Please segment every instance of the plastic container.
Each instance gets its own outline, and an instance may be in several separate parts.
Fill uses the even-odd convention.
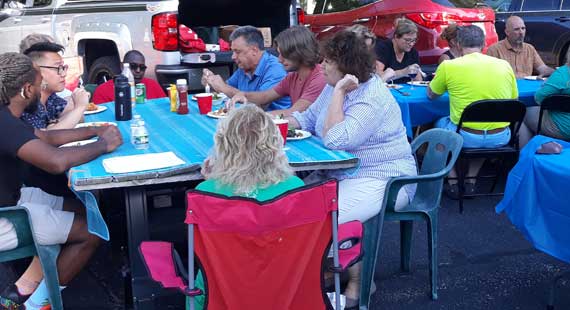
[[[188,106],[188,90],[187,81],[184,79],[178,79],[176,85],[178,95],[178,99],[179,103],[177,114],[188,114],[189,111]]]
[[[126,121],[131,120],[132,116],[132,106],[130,98],[131,97],[130,88],[127,77],[120,75],[114,78],[115,103],[115,119],[118,121]]]
[[[129,85],[130,85],[131,93],[131,101],[133,108],[135,105],[136,101],[136,97],[135,82],[134,77],[130,69],[130,65],[128,63],[124,63],[123,66],[123,70],[121,74],[127,77]]]

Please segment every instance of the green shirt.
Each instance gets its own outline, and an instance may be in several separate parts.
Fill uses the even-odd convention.
[[[238,195],[245,197],[254,198],[260,201],[264,201],[269,200],[282,194],[289,190],[303,186],[304,182],[299,178],[295,176],[292,176],[287,179],[277,184],[271,185],[265,188],[256,188],[251,195]],[[235,196],[233,187],[231,186],[221,184],[216,180],[211,179],[200,183],[196,188],[198,190],[229,196]]]
[[[430,82],[429,86],[435,94],[441,95],[448,91],[450,100],[450,118],[453,123],[457,125],[464,110],[468,105],[478,100],[491,99],[514,99],[518,98],[518,92],[516,80],[513,70],[509,63],[503,60],[479,53],[471,53],[464,56],[442,62],[438,67],[434,79]],[[500,122],[498,123],[465,123],[464,125],[469,128],[481,130],[488,130],[507,127],[509,123]]]
[[[564,65],[555,70],[545,83],[535,94],[535,100],[539,105],[547,97],[551,95],[570,95],[570,68],[568,65]],[[555,125],[557,126],[560,132],[566,139],[570,139],[570,113],[560,112],[549,112],[550,117]]]

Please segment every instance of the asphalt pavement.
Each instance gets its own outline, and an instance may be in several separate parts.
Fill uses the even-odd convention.
[[[483,197],[466,201],[464,214],[459,214],[456,201],[444,199],[440,211],[439,242],[438,246],[439,262],[439,299],[433,302],[429,297],[429,286],[426,229],[425,223],[418,222],[414,227],[414,235],[411,272],[406,273],[399,270],[399,224],[386,222],[382,242],[382,246],[375,276],[378,291],[373,295],[371,309],[428,309],[460,309],[465,310],[513,309],[528,310],[545,309],[550,283],[554,276],[570,269],[569,265],[534,249],[511,224],[504,214],[497,215],[493,209],[500,197]],[[88,268],[63,291],[65,309],[124,309],[125,296],[121,274],[122,257],[120,248],[116,242],[103,244]],[[181,211],[174,208],[151,210],[151,217],[154,223],[153,236],[157,239],[183,235],[183,225],[164,225],[164,221],[172,222],[172,218]],[[570,279],[564,279],[557,288],[556,309],[570,310]],[[159,300],[157,309],[183,309],[183,298],[179,296]],[[119,207],[108,216],[112,225],[119,227],[124,219]],[[121,234],[112,232],[117,241]]]

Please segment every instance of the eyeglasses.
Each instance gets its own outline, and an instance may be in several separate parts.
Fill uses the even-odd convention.
[[[417,42],[418,39],[416,38],[402,38],[402,41],[403,39],[406,43],[410,44],[413,44]]]
[[[57,66],[38,66],[41,68],[46,68],[54,70],[57,70],[57,74],[61,76],[65,75],[68,70],[69,66],[67,65],[61,65]]]
[[[134,71],[140,70],[141,71],[145,71],[147,68],[147,66],[143,64],[131,63],[129,63],[129,68]]]

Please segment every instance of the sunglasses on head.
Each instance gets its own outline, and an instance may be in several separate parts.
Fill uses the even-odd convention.
[[[145,71],[147,68],[147,66],[143,64],[131,63],[129,63],[129,66],[131,70],[138,71],[136,70]]]

